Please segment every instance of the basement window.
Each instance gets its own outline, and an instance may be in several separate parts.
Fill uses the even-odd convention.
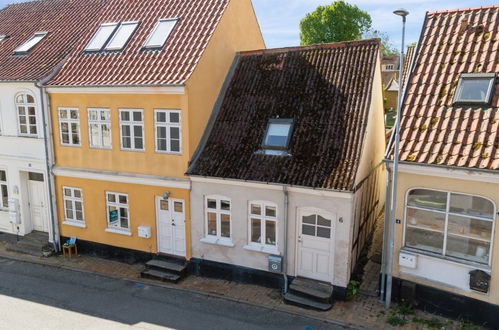
[[[496,75],[494,73],[490,74],[462,74],[457,87],[454,103],[459,104],[489,104],[491,97]]]
[[[25,54],[40,42],[48,33],[49,32],[37,32],[28,40],[23,44],[14,50],[14,53],[19,54]]]
[[[162,48],[171,33],[178,21],[178,19],[160,19],[150,36],[148,38],[144,45],[144,48],[149,49],[157,49]]]

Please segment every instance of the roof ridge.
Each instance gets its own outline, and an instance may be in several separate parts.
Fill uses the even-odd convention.
[[[499,5],[490,5],[486,6],[481,6],[465,8],[452,9],[448,10],[442,10],[438,11],[428,12],[428,15],[439,14],[451,13],[458,12],[471,11],[487,9],[499,8]]]
[[[372,38],[370,39],[366,39],[350,41],[346,41],[331,43],[316,44],[303,46],[295,46],[267,49],[252,50],[239,52],[240,56],[247,56],[261,54],[268,54],[284,52],[299,51],[304,50],[323,49],[345,47],[349,46],[373,44],[380,44],[380,38]]]

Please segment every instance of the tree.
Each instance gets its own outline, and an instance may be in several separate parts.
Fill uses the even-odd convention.
[[[393,56],[400,55],[400,54],[399,50],[395,47],[393,45],[389,38],[388,34],[385,33],[377,30],[371,30],[364,34],[363,38],[369,39],[370,38],[378,38],[381,40],[381,44],[382,52],[383,56]]]
[[[300,22],[300,37],[302,45],[307,45],[321,43],[337,42],[360,39],[364,33],[368,31],[371,27],[372,21],[370,15],[356,6],[351,5],[341,0],[335,2],[328,6],[320,6],[313,12],[306,15]]]

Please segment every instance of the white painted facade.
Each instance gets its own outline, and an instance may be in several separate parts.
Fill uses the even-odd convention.
[[[0,83],[0,170],[6,171],[9,199],[13,198],[19,200],[19,212],[20,224],[12,223],[12,216],[7,209],[0,209],[0,231],[13,234],[25,235],[34,230],[48,232],[51,242],[54,236],[51,213],[51,202],[49,190],[49,182],[50,178],[47,171],[44,122],[43,117],[47,112],[42,110],[42,106],[47,104],[45,94],[33,83]],[[19,117],[15,99],[19,93],[26,93],[34,97],[36,116],[36,136],[21,136],[19,125]],[[40,179],[43,174],[43,183]],[[29,180],[32,172],[31,178],[36,180]]]

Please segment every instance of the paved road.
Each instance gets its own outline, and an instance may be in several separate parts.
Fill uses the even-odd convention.
[[[304,329],[308,326],[314,329],[342,329],[316,320],[231,302],[220,298],[212,298],[183,291],[138,284],[129,281],[112,279],[97,275],[59,269],[51,267],[0,259],[0,329],[110,329],[137,328],[152,329],[162,327],[177,329]]]

